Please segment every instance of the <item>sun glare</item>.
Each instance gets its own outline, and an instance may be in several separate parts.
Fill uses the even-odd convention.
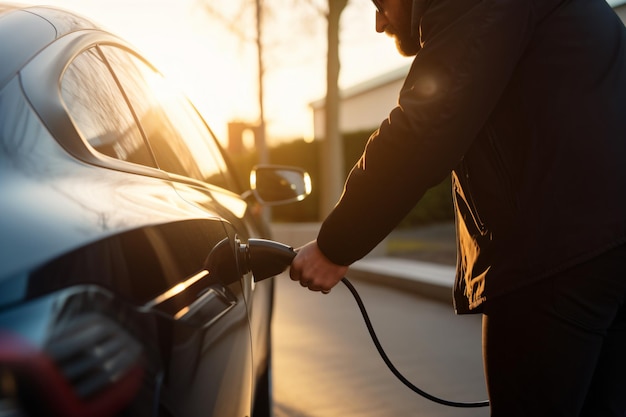
[[[254,72],[245,66],[243,57],[232,56],[228,59],[224,59],[225,53],[219,50],[212,42],[210,33],[199,34],[188,31],[180,31],[175,40],[171,39],[154,42],[146,50],[146,55],[163,73],[170,83],[174,84],[176,88],[185,93],[205,118],[220,140],[225,140],[227,122],[234,119],[255,120],[258,116],[258,109],[253,99],[256,91],[254,84]]]

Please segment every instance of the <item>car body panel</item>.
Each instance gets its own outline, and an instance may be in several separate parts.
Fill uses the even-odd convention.
[[[145,347],[144,368],[147,374],[140,389],[147,395],[160,395],[159,412],[179,416],[210,415],[245,415],[251,408],[252,373],[251,344],[248,317],[240,279],[226,276],[233,271],[205,268],[206,253],[222,239],[229,237],[229,226],[218,220],[202,219],[167,223],[144,227],[113,235],[70,252],[30,272],[25,286],[9,288],[10,280],[4,280],[0,289],[18,291],[12,301],[20,306],[0,314],[1,330],[17,333],[34,348],[49,351],[56,334],[88,315],[98,314],[123,325],[116,334],[119,339],[124,330]],[[148,405],[143,402],[131,403],[132,415],[150,415],[153,399]],[[205,298],[199,321],[183,313],[201,298]],[[180,285],[204,271],[200,278],[181,290]],[[78,392],[82,381],[72,380]],[[25,278],[16,275],[15,279],[23,284]]]
[[[21,95],[16,81],[12,81],[0,93],[0,121],[5,139],[0,150],[0,188],[4,197],[0,200],[0,225],[6,236],[13,236],[12,241],[6,243],[0,255],[3,271],[9,274],[34,265],[68,250],[109,234],[147,224],[185,218],[199,214],[181,200],[170,183],[164,179],[121,173],[112,170],[103,175],[102,171],[69,157],[44,128]],[[45,203],[45,218],[40,211]],[[12,233],[19,227],[21,233]]]

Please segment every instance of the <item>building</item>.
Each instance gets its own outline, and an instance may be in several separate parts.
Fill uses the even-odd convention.
[[[340,131],[347,133],[366,130],[375,130],[382,121],[388,116],[389,112],[397,103],[398,94],[409,71],[410,63],[404,66],[348,88],[340,92],[341,102],[340,123]],[[313,114],[314,136],[316,140],[323,138],[325,117],[324,113],[325,99],[321,99],[309,104]]]

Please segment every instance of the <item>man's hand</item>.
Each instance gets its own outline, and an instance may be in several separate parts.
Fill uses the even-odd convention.
[[[291,265],[290,272],[291,279],[295,281],[299,281],[302,286],[314,291],[321,291],[326,294],[344,277],[348,269],[348,266],[338,265],[329,260],[320,250],[315,240],[297,249],[297,254]]]

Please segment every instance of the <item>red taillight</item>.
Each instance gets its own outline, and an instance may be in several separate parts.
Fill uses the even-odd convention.
[[[134,338],[113,321],[96,313],[75,317],[60,329],[55,329],[43,348],[32,346],[29,342],[10,332],[0,331],[0,376],[5,381],[1,398],[18,403],[23,410],[40,414],[72,417],[76,416],[93,417],[114,416],[126,407],[135,397],[142,383],[141,347]]]

